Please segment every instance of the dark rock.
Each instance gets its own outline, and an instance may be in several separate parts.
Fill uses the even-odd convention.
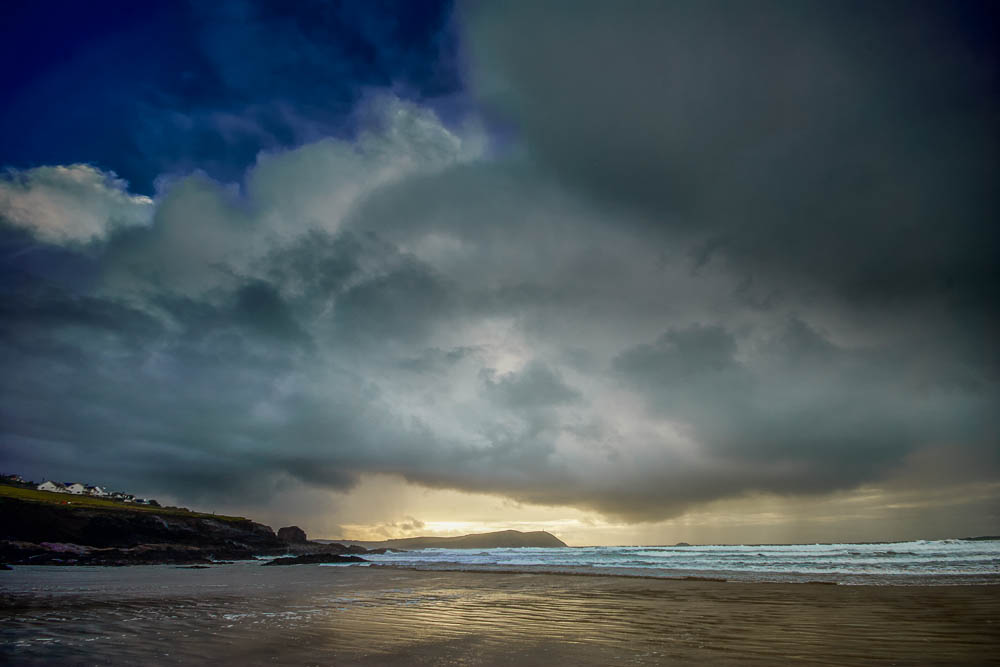
[[[674,545],[676,547],[688,547],[692,546],[688,543],[684,542],[679,542]]]
[[[0,537],[9,541],[33,544],[37,555],[44,556],[41,560],[97,559],[98,554],[90,554],[87,549],[133,549],[142,545],[164,544],[200,549],[199,557],[205,560],[245,560],[257,555],[274,555],[286,553],[287,545],[276,536],[270,527],[247,520],[216,517],[196,514],[158,513],[150,510],[110,509],[29,502],[11,498],[0,498]],[[190,554],[179,552],[173,554],[163,554],[165,558],[179,557],[190,558]],[[135,559],[134,553],[123,556],[128,562]],[[65,545],[74,545],[75,552],[65,550]]]
[[[361,554],[372,553],[367,549],[358,545],[349,545],[345,547],[345,553],[352,554]]]
[[[364,559],[354,555],[342,555],[331,553],[326,553],[322,554],[309,554],[293,557],[287,557],[277,558],[263,564],[267,566],[293,565],[302,564],[352,563],[363,562],[369,562]]]
[[[370,552],[363,547],[355,545],[347,546],[337,543],[324,543],[307,541],[303,543],[288,543],[286,551],[294,555],[321,554],[333,553],[334,554],[365,554]]]
[[[45,543],[39,544],[17,541],[0,541],[0,559],[16,564],[49,565],[86,565],[115,566],[149,564],[206,564],[212,562],[207,553],[196,546],[172,544],[144,544],[128,548],[100,548],[64,543]]]
[[[176,569],[210,569],[210,567],[205,565],[192,565],[188,566],[180,566]]]
[[[30,559],[39,555],[49,553],[49,550],[37,544],[28,542],[7,540],[0,543],[0,558],[4,562],[16,564],[28,564]]]
[[[307,537],[305,532],[297,526],[290,526],[281,528],[277,532],[278,539],[288,543],[303,543],[307,542]]]

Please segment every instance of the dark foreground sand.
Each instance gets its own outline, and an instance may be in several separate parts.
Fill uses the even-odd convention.
[[[0,662],[15,664],[391,664],[502,665],[719,664],[1000,664],[1000,588],[993,586],[916,587],[735,583],[542,574],[427,572],[388,569],[305,566],[265,568],[248,564],[189,570],[158,566],[126,568],[22,568],[0,575]]]

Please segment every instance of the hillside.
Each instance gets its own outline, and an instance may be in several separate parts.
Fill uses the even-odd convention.
[[[404,538],[374,542],[360,541],[330,540],[346,544],[354,544],[370,548],[386,548],[406,550],[415,550],[429,548],[469,549],[510,548],[526,547],[541,548],[551,548],[566,547],[567,545],[552,534],[545,531],[524,532],[513,530],[450,537],[424,537]]]
[[[132,564],[143,562],[202,562],[213,558],[228,559],[252,558],[255,554],[284,553],[288,548],[269,527],[243,518],[198,513],[176,508],[157,508],[131,505],[103,499],[46,492],[0,485],[0,561],[19,563]]]
[[[0,500],[8,498],[37,503],[78,508],[82,507],[133,512],[143,512],[161,515],[197,517],[210,518],[223,521],[248,521],[247,518],[194,512],[184,508],[164,507],[159,507],[125,502],[108,498],[43,491],[16,485],[0,484]]]

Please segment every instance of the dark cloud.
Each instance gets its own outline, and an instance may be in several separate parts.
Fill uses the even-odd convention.
[[[945,306],[952,321],[951,335],[968,326],[995,335],[1000,237],[993,222],[993,184],[997,177],[997,55],[983,25],[996,25],[990,4],[882,3],[876,10],[862,3],[688,3],[629,2],[625,7],[600,2],[475,4],[468,9],[474,67],[472,80],[486,100],[515,121],[533,155],[588,194],[640,212],[655,242],[668,246],[686,238],[695,243],[694,260],[698,266],[719,257],[752,278],[807,282],[860,308],[913,317],[931,301]],[[997,368],[995,356],[980,360]]]
[[[340,312],[338,320],[345,335],[360,339],[373,336],[383,342],[387,339],[421,337],[426,334],[426,326],[446,317],[453,291],[427,268],[415,262],[406,262],[391,271],[349,289],[338,299],[337,307]]]
[[[461,347],[444,350],[435,347],[431,347],[424,350],[415,356],[401,359],[398,364],[401,369],[419,373],[427,373],[444,372],[451,368],[457,363],[469,356],[476,354],[478,348],[470,347]]]
[[[523,370],[499,375],[492,369],[484,369],[482,376],[487,395],[506,407],[517,409],[542,408],[575,402],[581,399],[580,393],[566,385],[562,379],[543,362],[530,362]]]
[[[165,179],[155,201],[133,200],[123,183],[96,169],[75,170],[104,185],[91,199],[152,207],[151,216],[128,226],[111,224],[113,205],[86,207],[90,244],[69,243],[80,230],[67,213],[42,218],[33,208],[2,230],[0,346],[4,466],[29,475],[77,478],[154,493],[263,505],[288,489],[347,490],[368,474],[395,475],[422,486],[494,493],[520,501],[581,507],[632,521],[660,521],[713,501],[751,494],[820,494],[893,480],[913,494],[935,483],[914,468],[962,452],[949,485],[998,477],[997,238],[990,216],[995,170],[995,55],[963,15],[940,5],[733,5],[638,3],[612,6],[601,3],[484,5],[465,10],[470,84],[491,113],[503,113],[516,129],[505,144],[391,96],[371,96],[360,135],[261,154],[237,187],[200,175]],[[312,25],[277,9],[253,15],[209,47],[233,87],[249,89],[300,65],[308,76],[321,60]],[[241,71],[224,45],[256,43],[272,19],[285,55],[255,54]],[[34,191],[43,211],[61,188]],[[416,531],[415,519],[387,528]]]

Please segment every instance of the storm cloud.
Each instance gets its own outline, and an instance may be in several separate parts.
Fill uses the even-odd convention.
[[[960,451],[969,480],[1000,476],[997,289],[998,237],[995,223],[997,59],[960,14],[948,14],[942,4],[762,3],[548,3],[461,5],[456,14],[478,115],[458,123],[386,91],[366,96],[353,111],[359,132],[262,152],[238,183],[221,182],[202,172],[164,174],[152,199],[134,195],[112,174],[81,165],[9,171],[0,183],[3,295],[0,334],[3,465],[28,474],[75,477],[194,500],[238,496],[250,508],[291,484],[345,491],[365,475],[388,474],[428,487],[491,493],[530,503],[575,506],[634,523],[670,518],[705,503],[752,493],[825,494],[887,479],[930,452]],[[17,204],[52,197],[59,186],[59,207]],[[79,280],[66,280],[67,256],[74,256]],[[934,483],[913,477],[914,490]]]

